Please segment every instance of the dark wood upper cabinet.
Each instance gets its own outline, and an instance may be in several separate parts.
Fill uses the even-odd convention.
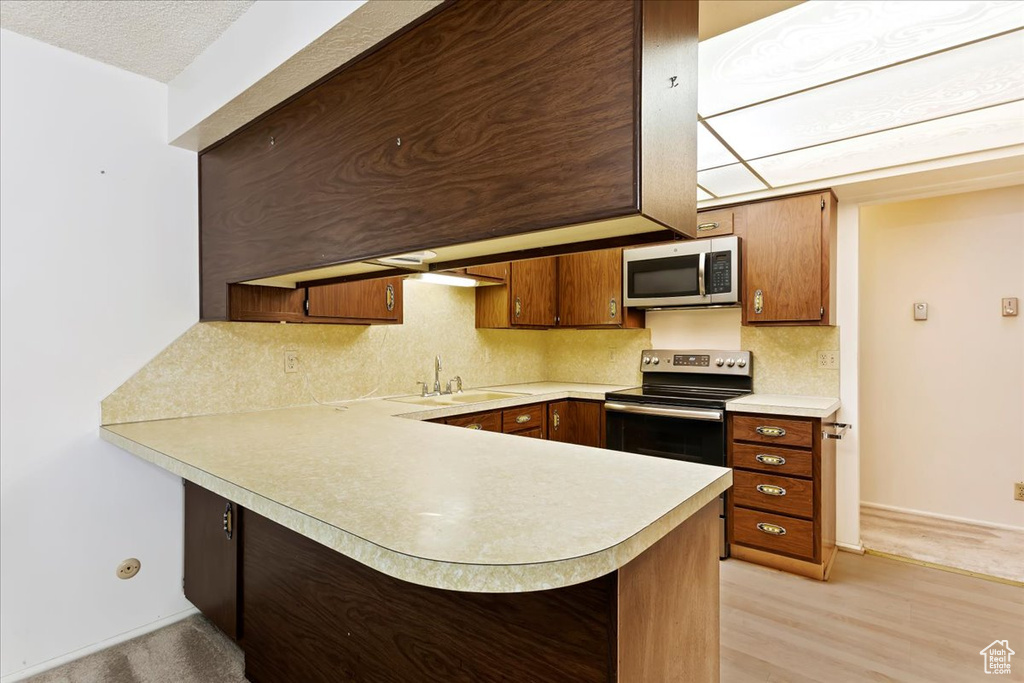
[[[306,292],[304,288],[293,289],[256,285],[230,285],[229,319],[233,321],[252,322],[305,322],[306,316],[304,311]]]
[[[643,0],[592,2],[585,0],[454,0],[296,97],[200,154],[201,319],[214,320],[228,317],[228,285],[419,250],[473,243],[492,255],[487,240],[516,235],[515,245],[501,239],[493,249],[507,252],[553,244],[541,231],[577,225],[561,234],[561,245],[671,229],[693,237],[695,224],[697,1]]]
[[[742,292],[744,324],[833,325],[835,320],[836,214],[836,198],[830,191],[747,204],[736,209],[744,216],[736,232],[743,237],[743,281]]]
[[[313,286],[308,287],[308,314],[310,318],[338,318],[353,322],[360,321],[380,323],[388,322],[401,323],[403,318],[403,278],[385,278],[327,285]]]
[[[556,325],[557,307],[557,259],[552,257],[514,262],[510,267],[511,325],[529,327]]]

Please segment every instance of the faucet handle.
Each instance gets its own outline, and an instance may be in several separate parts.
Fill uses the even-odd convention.
[[[421,396],[423,397],[427,396],[427,388],[428,384],[422,381],[418,381],[415,383],[421,387]]]
[[[463,382],[462,377],[457,375],[452,380],[456,382],[457,388],[457,392],[462,394],[463,390]]]

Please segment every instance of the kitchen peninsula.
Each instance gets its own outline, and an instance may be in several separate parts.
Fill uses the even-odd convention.
[[[600,398],[610,386],[536,384],[501,389],[521,394],[496,401],[430,408],[384,399],[104,426],[103,438],[185,479],[189,488],[230,501],[223,537],[239,536],[237,615],[249,680],[532,680],[617,681],[717,680],[719,635],[717,498],[732,482],[731,470],[436,424],[425,420],[544,401]]]

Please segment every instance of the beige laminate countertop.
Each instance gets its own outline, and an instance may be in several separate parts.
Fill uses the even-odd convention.
[[[605,391],[623,387],[582,384],[539,383],[492,388],[524,395],[497,401],[431,409],[385,399],[103,426],[103,439],[386,574],[421,585],[472,592],[522,592],[571,585],[605,575],[629,562],[732,485],[732,470],[580,446],[452,427],[421,421],[444,416],[566,398],[603,399]]]
[[[836,412],[841,406],[839,398],[754,393],[746,396],[728,401],[726,405],[727,411],[734,412],[756,413],[785,415],[820,418],[824,419]]]

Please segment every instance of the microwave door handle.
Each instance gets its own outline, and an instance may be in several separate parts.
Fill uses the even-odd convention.
[[[698,268],[698,272],[699,294],[701,298],[706,297],[705,272],[705,268],[706,252],[702,251],[699,255]]]

